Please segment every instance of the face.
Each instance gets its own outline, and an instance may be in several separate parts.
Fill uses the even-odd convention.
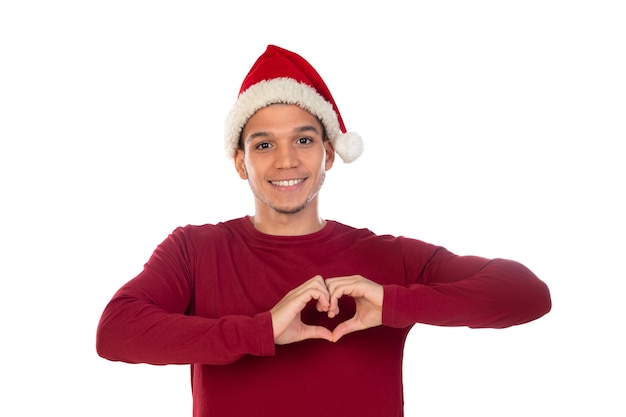
[[[243,150],[238,150],[235,157],[235,164],[241,179],[247,179],[256,200],[256,210],[268,210],[284,214],[295,214],[309,208],[312,202],[317,202],[317,196],[325,178],[325,172],[332,167],[334,160],[334,151],[329,141],[323,139],[323,128],[318,119],[308,112],[295,105],[276,104],[260,109],[249,119],[242,132]]]

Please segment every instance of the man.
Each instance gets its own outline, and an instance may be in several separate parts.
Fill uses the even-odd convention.
[[[524,266],[514,261],[455,255],[443,248],[408,238],[375,235],[367,229],[357,229],[320,217],[317,196],[337,154],[346,162],[352,162],[363,152],[360,136],[347,132],[337,106],[323,80],[308,62],[295,53],[270,45],[250,70],[226,122],[226,147],[240,177],[248,182],[254,196],[255,214],[213,225],[178,227],[156,250],[140,274],[122,287],[104,309],[97,333],[97,352],[107,359],[132,363],[191,364],[194,417],[256,416],[403,416],[402,359],[405,338],[413,324],[502,328],[535,320],[551,310],[549,288]]]

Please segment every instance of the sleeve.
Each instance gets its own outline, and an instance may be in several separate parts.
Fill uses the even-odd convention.
[[[118,290],[104,310],[99,322],[96,335],[96,349],[99,355],[109,360],[133,363],[147,363],[159,365],[172,364],[226,364],[234,362],[246,355],[269,356],[275,353],[270,312],[262,312],[253,316],[233,315],[212,319],[188,314],[194,290],[191,274],[193,252],[185,240],[184,229],[179,228],[170,235],[155,251],[141,273]]]
[[[442,248],[435,248],[426,262],[417,267],[409,264],[405,267],[409,280],[407,285],[386,285],[383,306],[383,324],[393,327],[404,327],[417,323],[445,326],[465,326],[475,328],[503,328],[521,324],[534,320],[548,313],[551,308],[551,297],[547,285],[525,266],[517,262],[504,259],[488,259],[472,256],[458,256]],[[404,257],[409,260],[419,248],[419,243],[406,240]]]

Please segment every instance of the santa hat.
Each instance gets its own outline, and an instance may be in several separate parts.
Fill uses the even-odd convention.
[[[242,83],[238,98],[227,116],[225,130],[225,148],[229,157],[233,157],[238,147],[241,132],[250,117],[258,110],[272,104],[294,104],[311,113],[320,120],[335,151],[348,164],[357,159],[363,151],[363,143],[361,137],[353,132],[347,132],[339,110],[327,86],[316,70],[303,58],[297,54],[270,44],[266,50],[257,60]]]

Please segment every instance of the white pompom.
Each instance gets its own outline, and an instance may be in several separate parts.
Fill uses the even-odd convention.
[[[351,163],[360,157],[364,149],[364,144],[361,136],[354,132],[348,132],[339,135],[333,142],[333,146],[336,152],[345,163]]]

